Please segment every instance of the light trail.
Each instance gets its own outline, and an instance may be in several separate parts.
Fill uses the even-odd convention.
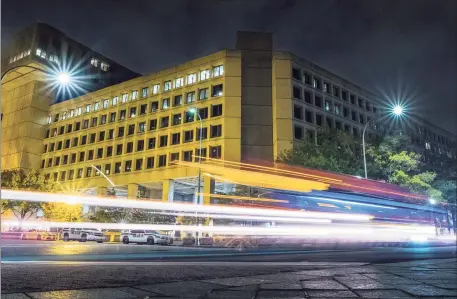
[[[278,210],[255,208],[243,208],[219,205],[200,205],[180,203],[172,203],[150,200],[131,200],[108,198],[104,197],[71,195],[52,193],[44,193],[27,191],[9,190],[2,190],[2,197],[11,200],[20,200],[38,202],[60,202],[70,204],[83,204],[93,206],[118,207],[170,211],[183,211],[197,213],[208,213],[238,215],[265,216],[282,217],[310,218],[352,221],[370,221],[373,216],[362,214],[356,214],[300,211]]]

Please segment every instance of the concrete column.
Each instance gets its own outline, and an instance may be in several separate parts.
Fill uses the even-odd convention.
[[[193,200],[193,204],[199,204],[200,200],[199,202],[198,189],[199,188],[195,188]]]
[[[211,204],[210,199],[211,201],[211,198],[209,194],[213,194],[215,190],[215,181],[212,177],[208,176],[204,175],[206,176],[203,176],[203,204],[205,205],[209,205]]]
[[[170,179],[168,180],[164,180],[162,183],[162,201],[171,202],[175,201],[174,200],[174,181]]]
[[[97,196],[106,196],[107,194],[107,189],[108,191],[107,187],[97,187],[97,188],[96,192]]]
[[[128,184],[127,196],[128,199],[137,199],[138,189],[138,184]]]

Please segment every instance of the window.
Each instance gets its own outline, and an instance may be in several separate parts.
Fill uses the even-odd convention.
[[[200,160],[203,161],[204,161],[207,155],[207,149],[205,148],[200,149],[202,150],[198,149],[195,149],[195,160],[196,162]]]
[[[212,97],[222,96],[223,92],[223,85],[221,84],[217,84],[219,85],[212,86]]]
[[[318,114],[316,114],[316,125],[321,126],[322,126],[323,120],[323,119],[322,115]]]
[[[133,151],[133,142],[128,142],[126,145],[126,153],[132,153]]]
[[[221,146],[217,146],[213,147],[210,146],[210,154],[209,152],[210,158],[216,159],[220,159],[221,157]]]
[[[341,106],[340,104],[335,104],[334,106],[336,116],[337,115],[341,115]]]
[[[179,153],[171,153],[170,156],[170,163],[174,161],[178,161],[179,159]]]
[[[87,141],[87,135],[83,135],[81,138],[81,145],[85,145]]]
[[[100,124],[103,125],[101,124],[106,124],[107,115],[105,114],[103,115],[101,115],[100,120]]]
[[[348,118],[349,114],[349,109],[347,107],[343,106],[343,116],[346,118]]]
[[[167,99],[163,99],[162,102],[162,109],[164,110],[169,108],[170,106],[170,98],[165,98]]]
[[[59,114],[57,114],[59,113],[55,114],[54,118],[54,122],[57,122],[59,119]]]
[[[193,140],[193,130],[188,130],[190,131],[184,131],[184,141],[183,141],[184,143],[188,142],[192,142]]]
[[[100,107],[100,102],[96,102],[94,105],[94,111],[98,111]]]
[[[292,77],[297,80],[301,81],[302,80],[301,76],[301,72],[300,69],[296,68],[292,68]]]
[[[65,134],[64,133],[65,126],[64,128],[64,126],[60,126],[59,129],[59,135]]]
[[[339,87],[335,86],[333,86],[333,94],[334,96],[339,98],[340,96],[340,91]]]
[[[97,159],[99,159],[103,157],[103,148],[99,148],[98,150],[97,148]]]
[[[60,174],[60,180],[63,181],[65,180],[66,175],[66,171],[62,171]]]
[[[116,144],[116,155],[121,155],[122,153],[122,149],[123,145],[122,144],[118,144],[117,146]]]
[[[222,76],[224,73],[224,66],[222,65],[217,66],[213,67],[213,76],[215,77]]]
[[[86,119],[84,120],[83,121],[83,129],[87,129],[89,126],[89,121],[90,120]]]
[[[143,89],[142,87],[142,91],[141,95],[143,98],[148,96],[148,87],[144,87]]]
[[[207,119],[208,117],[208,107],[204,107],[206,108],[202,108],[198,109],[198,113],[199,113],[201,119],[204,120],[202,119]]]
[[[160,136],[159,147],[163,147],[167,146],[168,140],[168,136],[166,135],[162,136]]]
[[[342,129],[342,125],[340,121],[335,121],[335,127],[337,130],[341,130]]]
[[[55,143],[51,143],[50,145],[50,149],[49,152],[53,152],[55,148]]]
[[[301,101],[301,88],[294,86],[293,87],[293,97],[296,99],[300,99]]]
[[[159,105],[158,101],[153,101],[155,102],[151,102],[150,105],[150,110],[151,112],[155,112],[158,111]]]
[[[300,126],[294,126],[294,139],[298,140],[302,140],[304,135],[303,131],[304,131],[302,127]]]
[[[109,140],[114,138],[114,129],[109,129],[108,132],[108,138],[106,139],[110,139]]]
[[[211,105],[211,117],[215,117],[223,115],[222,114],[222,104],[217,104],[219,105]]]
[[[91,133],[89,139],[89,143],[94,143],[96,139],[96,133]]]
[[[119,127],[118,130],[118,137],[123,137],[124,135],[125,130],[124,127]]]
[[[161,155],[159,156],[158,167],[162,167],[166,166],[167,161],[166,156],[167,155]]]
[[[171,144],[172,145],[180,144],[180,133],[173,133],[171,137],[172,137]]]
[[[137,149],[135,150],[139,151],[143,151],[144,149],[144,140],[138,140],[137,143]]]
[[[186,94],[186,103],[190,103],[194,102],[195,98],[195,92],[189,92],[187,93]]]
[[[98,67],[98,64],[99,62],[97,58],[92,58],[90,63],[92,63],[90,64],[96,67]]]
[[[348,92],[346,90],[342,90],[341,95],[342,95],[342,99],[345,101],[348,101]]]
[[[114,98],[113,96],[112,102],[112,106],[114,106],[118,104],[118,100],[119,98],[120,97],[116,96]]]
[[[205,89],[199,89],[198,94],[199,100],[204,100],[208,98],[208,88],[203,88]]]
[[[105,63],[106,62],[101,62],[100,68],[104,71],[108,71],[109,67],[109,64]]]
[[[113,152],[113,148],[112,146],[108,146],[106,152],[106,157],[111,157]]]
[[[330,111],[331,109],[331,103],[327,100],[325,100],[325,111]]]
[[[138,108],[134,107],[131,107],[130,110],[129,117],[132,118],[136,116],[136,109]]]
[[[358,106],[361,108],[365,107],[364,106],[364,102],[362,98],[359,98],[358,101]]]
[[[366,101],[365,103],[365,107],[367,111],[371,111],[371,106],[370,102]]]
[[[55,160],[54,166],[56,166],[60,165],[60,157],[56,157]]]
[[[80,122],[76,122],[75,125],[75,130],[73,131],[79,131],[81,126],[81,123]]]
[[[131,160],[127,160],[126,162],[125,160],[125,166],[124,171],[126,172],[130,172],[132,169],[132,162]]]
[[[358,136],[358,129],[355,127],[353,127],[353,134],[354,136]]]
[[[43,149],[43,153],[46,153],[47,151],[48,146],[49,145],[45,144]]]
[[[308,91],[305,90],[304,93],[304,98],[306,103],[311,104],[312,104],[312,94]]]
[[[363,114],[360,114],[359,117],[359,121],[361,124],[365,124],[365,119]]]
[[[135,124],[130,124],[128,127],[128,131],[127,135],[133,135],[135,132]]]
[[[152,93],[154,94],[158,94],[160,91],[160,84],[157,84],[153,85],[152,89]]]
[[[169,80],[167,81],[165,81],[164,84],[164,91],[167,92],[165,91],[170,91],[171,89],[171,81]]]
[[[141,133],[145,132],[145,130],[146,122],[140,122],[138,125],[138,132]]]
[[[319,96],[315,95],[315,100],[314,98],[315,106],[321,108],[322,108],[322,98]]]
[[[157,119],[153,119],[149,121],[149,129],[150,131],[158,129],[157,128]]]
[[[91,127],[93,127],[97,125],[98,118],[97,117],[93,117],[91,121]]]
[[[197,79],[197,77],[196,73],[192,73],[193,74],[189,74],[187,77],[187,84],[191,84],[196,83]]]
[[[87,160],[93,160],[94,156],[94,150],[89,150],[88,153]]]
[[[303,74],[304,82],[307,84],[311,84],[311,78],[310,74],[309,74],[305,72]]]
[[[326,117],[326,123],[327,127],[332,128],[333,128],[333,119],[332,119],[328,117]]]
[[[181,118],[182,120],[181,113],[177,114],[174,114],[173,117],[172,125],[177,125],[181,124]]]
[[[200,79],[201,81],[209,79],[210,75],[210,71],[211,70],[208,69],[200,71]]]
[[[183,77],[178,77],[180,78],[176,78],[175,81],[175,88],[179,88],[183,86],[184,85],[184,81]]]
[[[329,83],[324,81],[323,86],[323,91],[327,93],[330,93],[330,85]]]
[[[321,80],[319,78],[315,77],[313,77],[313,87],[317,89],[321,90]]]
[[[78,145],[78,137],[74,137],[73,140],[72,146],[74,147]]]
[[[62,120],[65,120],[67,117],[67,112],[65,112],[67,111],[63,112],[62,116]]]
[[[62,148],[62,141],[59,141],[57,144],[57,150],[61,150]]]
[[[111,171],[111,164],[105,164],[104,171],[105,175],[109,175]]]
[[[202,130],[199,129],[201,128],[197,128],[196,131],[196,140],[199,141],[200,139],[200,132],[201,134],[201,138],[202,140],[207,139],[207,128],[202,128]]]
[[[132,91],[132,100],[134,100],[138,99],[138,90],[134,90],[136,91]]]
[[[148,149],[154,149],[156,144],[156,138],[154,137],[150,138],[148,140]]]
[[[194,113],[190,111],[186,111],[185,113],[185,117],[184,122],[187,123],[192,122],[194,121],[195,113]]]
[[[193,162],[192,161],[192,152],[191,150],[189,151],[184,151],[183,154],[183,161]]]
[[[114,173],[117,174],[121,172],[121,162],[116,162],[114,168]]]
[[[222,134],[222,125],[217,125],[215,126],[210,126],[210,136],[211,138],[220,137]]]
[[[64,145],[64,149],[66,149],[70,147],[70,139],[66,139]]]
[[[47,167],[51,167],[52,165],[52,158],[49,158],[48,161]]]
[[[350,125],[346,124],[344,124],[344,131],[348,133],[350,133]]]
[[[357,116],[356,111],[351,111],[351,117],[353,121],[357,122]]]
[[[146,161],[146,168],[149,169],[153,168],[154,166],[154,157],[148,157]]]
[[[143,159],[136,159],[135,164],[135,170],[142,170]]]
[[[73,170],[69,170],[68,180],[69,178],[69,180],[73,180],[74,178],[74,170],[72,169]]]
[[[122,110],[120,111],[119,120],[125,120],[126,116],[126,110]]]
[[[161,120],[161,122],[160,127],[163,128],[168,127],[169,125],[169,118],[167,115],[166,117],[162,117]]]
[[[173,104],[174,108],[176,106],[178,106],[182,105],[182,95],[178,95],[174,97]]]
[[[110,116],[109,122],[114,122],[116,119],[116,112],[112,112],[111,111]]]
[[[122,93],[121,103],[126,103],[128,100],[128,95],[129,94],[125,93],[123,95]]]
[[[303,110],[301,106],[295,105],[294,106],[294,118],[302,120],[303,118]]]
[[[313,123],[313,115],[312,111],[310,111],[306,109],[305,112],[305,118],[306,122],[311,123]]]
[[[87,105],[86,106],[85,112],[87,113],[90,113],[91,111],[91,104],[89,104]]]

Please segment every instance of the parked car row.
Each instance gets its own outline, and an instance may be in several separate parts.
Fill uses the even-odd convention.
[[[120,240],[125,244],[133,243],[142,244],[154,245],[155,244],[165,245],[169,245],[173,244],[173,238],[167,235],[158,232],[153,230],[144,230],[138,229],[140,230],[126,230],[121,233]]]

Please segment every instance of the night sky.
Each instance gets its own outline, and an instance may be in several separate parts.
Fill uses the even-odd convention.
[[[2,0],[2,50],[15,31],[38,20],[49,24],[64,32],[69,36],[135,71],[146,74],[201,56],[226,48],[234,48],[236,31],[241,30],[267,31],[274,33],[275,49],[292,52],[321,66],[363,87],[385,96],[393,101],[406,101],[411,113],[422,115],[432,122],[452,132],[457,134],[456,50],[457,12],[457,1],[431,0],[392,1],[380,0],[333,0],[273,0],[269,1],[251,0],[78,0]]]

